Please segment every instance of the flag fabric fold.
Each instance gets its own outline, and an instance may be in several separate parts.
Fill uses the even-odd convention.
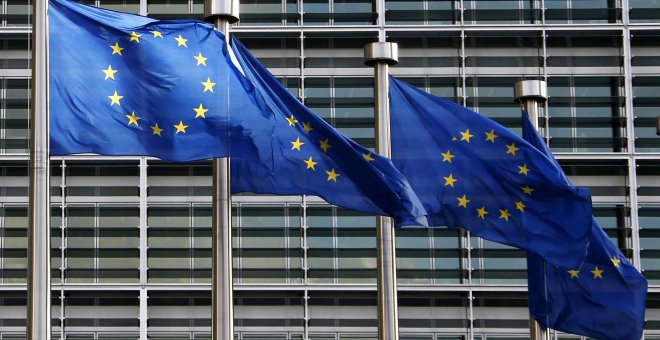
[[[547,263],[538,255],[529,252],[527,257],[528,269],[529,307],[531,316],[545,327],[599,339],[640,339],[643,332],[647,286],[647,281],[626,258],[592,217],[590,240],[585,261],[579,266],[555,266]],[[542,140],[525,114],[523,112],[523,138],[540,151],[545,154],[559,167],[551,152]]]
[[[193,20],[164,21],[92,7],[67,0],[49,0],[50,56],[51,155],[94,153],[105,155],[151,156],[166,160],[181,162],[218,157],[235,156],[269,164],[272,151],[264,148],[272,133],[274,121],[272,114],[255,99],[252,87],[231,63],[223,34],[208,24]]]
[[[269,169],[248,160],[232,160],[232,191],[280,194],[306,194],[320,196],[330,203],[347,208],[373,214],[393,216],[397,225],[426,225],[425,210],[405,178],[396,170],[391,161],[364,148],[340,133],[305,106],[294,96],[234,38],[232,44],[234,53],[247,78],[252,81],[258,92],[277,118],[272,140],[265,147],[273,149],[273,169]]]
[[[431,95],[391,76],[390,81],[390,100],[393,162],[408,180],[427,210],[429,223],[435,226],[462,227],[485,239],[525,249],[537,253],[550,263],[577,266],[583,261],[587,248],[592,214],[590,197],[587,190],[575,188],[566,180],[561,171],[542,153],[505,127],[482,115],[457,104]]]

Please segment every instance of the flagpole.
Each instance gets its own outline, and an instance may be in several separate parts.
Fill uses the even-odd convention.
[[[225,340],[234,338],[233,323],[233,270],[231,224],[231,215],[230,158],[213,158],[212,231],[212,340]],[[229,46],[229,25],[238,21],[239,5],[239,0],[205,0],[204,5],[205,19],[214,24],[216,28],[225,34],[225,41]]]
[[[377,219],[377,285],[378,305],[377,309],[378,319],[378,340],[398,340],[398,311],[396,273],[395,240],[392,218],[380,216]],[[376,152],[385,157],[391,158],[390,134],[389,87],[389,66],[398,63],[398,47],[397,43],[378,42],[368,44],[364,47],[365,65],[374,67],[375,84]]]
[[[48,85],[48,34],[47,19],[48,1],[33,1],[32,69],[32,82],[30,124],[30,153],[29,168],[30,174],[29,195],[28,260],[27,315],[26,340],[51,340],[50,246],[50,191],[49,138]]]
[[[514,90],[515,101],[521,104],[531,121],[535,129],[539,132],[539,125],[538,121],[539,117],[539,105],[542,105],[547,99],[547,82],[540,80],[523,80],[515,83]],[[550,332],[545,327],[541,326],[539,322],[534,319],[530,316],[530,340],[550,340]]]

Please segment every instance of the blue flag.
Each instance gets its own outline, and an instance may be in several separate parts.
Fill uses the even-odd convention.
[[[288,194],[307,194],[320,196],[330,203],[347,208],[374,214],[393,216],[397,225],[426,225],[424,208],[406,180],[394,167],[391,161],[367,150],[341,134],[306,107],[260,64],[237,40],[233,39],[233,46],[236,56],[247,78],[251,80],[270,109],[274,112],[276,124],[272,138],[264,147],[273,149],[273,170],[248,160],[232,160],[232,191],[237,192]]]
[[[274,122],[272,114],[263,108],[254,97],[253,88],[230,61],[223,34],[208,24],[192,20],[164,21],[92,7],[66,0],[51,0],[49,8],[50,42],[50,75],[51,155],[94,153],[106,155],[145,155],[178,162],[228,156],[243,157],[267,164],[271,162],[270,150],[264,148],[272,132]]]
[[[392,146],[394,164],[407,178],[428,212],[429,224],[437,226],[464,227],[480,237],[535,252],[551,263],[578,266],[584,258],[588,242],[592,212],[589,191],[575,188],[567,181],[558,168],[542,153],[511,131],[490,119],[455,103],[428,94],[391,76],[390,85]]]
[[[643,330],[647,289],[647,281],[629,262],[614,243],[609,238],[593,218],[592,221],[590,239],[585,262],[578,267],[564,266],[554,266],[547,263],[536,254],[528,253],[529,310],[532,317],[545,327],[599,339],[641,339]],[[524,112],[523,114],[523,136],[529,143],[548,156],[559,167],[550,151],[541,139]]]

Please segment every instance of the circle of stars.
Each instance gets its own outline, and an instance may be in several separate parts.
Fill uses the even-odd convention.
[[[158,30],[151,30],[145,33],[133,31],[128,34],[128,44],[140,44],[145,37],[155,40],[166,40],[163,32]],[[135,111],[131,111],[130,114],[125,114],[127,127],[132,127],[141,130],[144,119],[138,115]],[[180,120],[177,122],[172,122],[170,131],[175,135],[186,135],[190,126],[186,124],[185,120]],[[105,81],[111,81],[116,80],[122,73],[118,70],[113,68],[111,63],[106,69],[102,69]],[[122,58],[125,49],[131,47],[117,41],[113,45],[108,45],[112,54]],[[106,97],[110,100],[109,105],[112,106],[122,107],[122,100],[125,97],[116,90],[110,95]],[[206,113],[210,110],[205,107],[203,102],[200,102],[199,106],[191,108],[195,115],[193,119],[206,119]],[[204,81],[200,81],[202,87],[202,93],[208,92],[215,93],[214,89],[217,83],[212,80],[210,76]],[[208,56],[204,56],[202,52],[198,52],[197,54],[192,56],[196,62],[196,66],[201,67],[207,67]],[[162,137],[166,129],[157,123],[148,126],[151,131],[151,135],[158,137]],[[177,48],[188,48],[188,39],[179,34],[175,37],[167,38],[175,40]]]

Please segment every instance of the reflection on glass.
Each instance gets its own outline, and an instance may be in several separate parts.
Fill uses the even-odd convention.
[[[139,14],[139,8],[140,0],[100,0],[100,7],[115,11]]]
[[[465,8],[464,13],[466,23],[470,23],[483,24],[487,23],[496,24],[507,24],[530,23],[535,17],[530,7],[530,1],[506,0],[472,0],[463,2]],[[539,16],[537,13],[536,17],[538,20]]]
[[[159,19],[175,19],[190,18],[190,6],[188,0],[148,0],[147,5],[147,11],[149,16]]]

